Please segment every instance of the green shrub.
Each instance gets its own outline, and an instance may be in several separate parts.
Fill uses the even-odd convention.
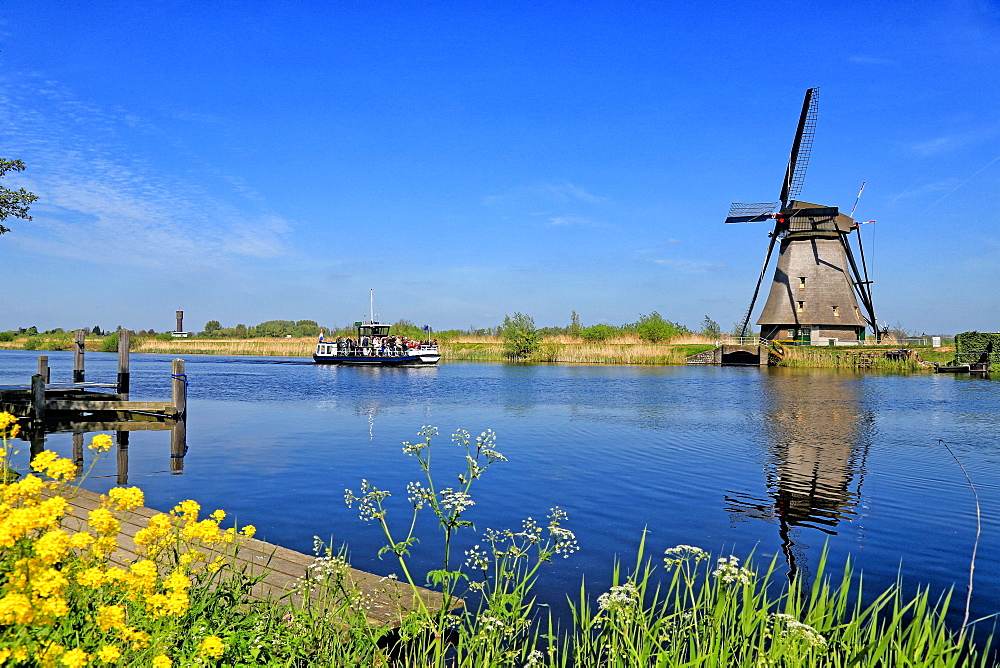
[[[655,343],[666,342],[682,334],[690,333],[688,329],[682,325],[665,319],[657,312],[654,311],[648,315],[640,315],[640,319],[635,326],[636,331],[642,339]]]
[[[579,335],[586,340],[593,341],[604,341],[614,337],[621,333],[621,329],[612,325],[604,324],[598,324],[584,328],[579,331]]]
[[[504,322],[500,327],[498,333],[504,343],[504,351],[508,358],[514,360],[520,360],[527,359],[538,350],[541,338],[533,320],[530,316],[517,312],[512,316],[505,316]]]
[[[117,352],[118,348],[119,336],[117,332],[115,332],[103,338],[100,347],[100,352]]]
[[[41,347],[41,338],[36,336],[32,336],[27,338],[24,344],[24,350],[39,350]]]
[[[8,331],[0,331],[0,342],[10,342],[14,340],[15,336],[14,332]]]

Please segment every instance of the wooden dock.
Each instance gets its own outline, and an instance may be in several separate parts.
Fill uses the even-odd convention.
[[[303,584],[308,578],[308,568],[317,562],[314,557],[256,539],[241,539],[235,551],[235,567],[244,569],[250,575],[264,576],[251,592],[255,598],[282,601],[293,604],[301,604],[303,600]],[[420,606],[412,589],[408,584],[351,568],[347,573],[347,580],[356,587],[364,603],[368,622],[374,625],[395,628],[405,613]],[[111,556],[111,562],[124,566],[141,557],[134,542],[134,536],[138,530],[146,527],[150,517],[160,512],[150,508],[143,507],[125,514],[118,537],[118,548]],[[100,507],[100,494],[80,489],[75,491],[69,501],[73,512],[63,523],[68,530],[79,530],[86,526],[86,518],[90,510]],[[443,604],[443,594],[419,587],[419,594],[428,610],[437,611]],[[318,588],[313,588],[309,599],[323,605],[324,595],[336,598],[342,594],[338,591],[324,592]],[[454,608],[462,605],[461,600],[453,600]],[[212,553],[212,559],[220,553]]]

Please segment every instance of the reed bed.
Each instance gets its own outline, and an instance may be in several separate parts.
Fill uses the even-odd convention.
[[[880,355],[883,351],[869,349],[855,350],[818,349],[814,347],[785,347],[780,366],[803,368],[833,368],[856,369],[891,372],[916,372],[934,370],[931,366],[923,362],[915,355],[905,359],[890,359]]]
[[[166,341],[150,337],[143,337],[133,340],[131,351],[141,353],[176,354],[200,354],[262,356],[280,356],[307,357],[312,355],[315,350],[316,341],[315,337],[287,338],[214,339],[173,339]]]

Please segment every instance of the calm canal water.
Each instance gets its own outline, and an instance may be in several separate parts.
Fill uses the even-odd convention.
[[[395,519],[403,532],[407,521],[405,483],[421,479],[415,460],[402,454],[400,442],[414,439],[422,424],[440,427],[435,461],[447,486],[461,464],[448,435],[460,427],[476,434],[490,427],[498,433],[497,447],[510,461],[494,466],[473,489],[474,506],[466,513],[479,529],[517,528],[524,517],[542,518],[553,505],[567,510],[581,550],[544,570],[538,584],[539,598],[559,609],[584,575],[596,595],[607,583],[616,554],[629,564],[645,527],[653,555],[677,544],[694,544],[720,555],[777,557],[785,570],[813,571],[825,544],[838,567],[850,555],[872,586],[889,586],[901,568],[906,587],[957,588],[953,608],[960,616],[976,527],[975,502],[962,472],[939,439],[955,450],[978,489],[983,521],[973,600],[972,618],[1000,613],[1000,438],[1000,382],[950,375],[875,375],[799,369],[549,366],[455,363],[433,368],[381,369],[317,366],[304,359],[186,356],[190,386],[187,454],[180,474],[170,474],[169,432],[131,433],[127,483],[142,486],[149,506],[163,510],[188,497],[198,500],[207,511],[223,507],[242,524],[255,524],[264,539],[310,553],[314,534],[347,545],[355,567],[386,575],[394,565],[375,556],[383,542],[375,526],[362,522],[343,502],[344,488],[358,489],[362,477],[395,494]],[[132,356],[132,399],[169,399],[170,356]],[[0,383],[25,383],[36,366],[37,352],[0,351]],[[440,541],[430,522],[422,525],[415,557],[425,569],[439,567]],[[116,370],[114,354],[87,353],[87,379],[113,381]],[[116,458],[104,458],[84,486],[103,493],[117,482]],[[71,353],[49,353],[54,381],[70,380]],[[52,434],[46,446],[69,456],[70,435]],[[476,542],[476,532],[459,533],[459,550]]]

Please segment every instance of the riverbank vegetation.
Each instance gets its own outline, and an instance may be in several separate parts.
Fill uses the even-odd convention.
[[[521,313],[506,316],[497,328],[433,331],[402,319],[393,324],[390,332],[416,340],[433,338],[439,342],[443,361],[471,361],[630,365],[683,365],[688,356],[713,348],[723,334],[717,322],[706,316],[697,332],[653,312],[632,323],[613,325],[602,323],[584,326],[574,311],[566,327],[536,327],[532,317]],[[202,332],[185,338],[143,330],[133,333],[130,346],[131,352],[167,354],[200,354],[311,357],[320,331],[327,340],[356,335],[353,327],[326,329],[311,320],[273,320],[250,327],[222,328],[217,321],[209,321]],[[947,364],[966,353],[951,346],[907,345],[893,344],[882,346],[844,347],[786,346],[780,366],[820,368],[854,368],[892,372],[933,371],[933,363]],[[40,332],[33,327],[0,333],[0,348],[30,350],[73,350],[73,333],[59,329]],[[95,326],[85,340],[85,349],[112,353],[117,350],[117,330],[103,332]],[[968,350],[982,348],[994,337],[1000,341],[1000,335],[969,332],[956,337]],[[914,353],[906,358],[892,355],[893,350],[905,347]],[[995,369],[1000,369],[1000,343],[994,345]]]
[[[321,603],[305,595],[300,605],[281,600],[254,600],[252,577],[234,566],[226,547],[253,533],[253,527],[222,529],[222,510],[200,520],[198,504],[182,501],[171,512],[155,515],[135,537],[141,554],[128,564],[111,560],[125,516],[144,501],[139,488],[113,488],[100,508],[69,524],[65,498],[73,493],[76,464],[49,451],[34,456],[29,470],[17,481],[0,485],[0,659],[8,666],[330,665],[330,666],[988,666],[989,647],[974,647],[970,627],[949,628],[945,617],[950,597],[926,589],[904,596],[902,581],[882,592],[861,591],[860,578],[849,563],[839,572],[831,571],[824,556],[810,582],[796,580],[790,586],[777,572],[776,563],[758,565],[737,556],[711,557],[698,547],[683,545],[656,551],[640,536],[636,558],[617,563],[608,584],[597,591],[586,585],[568,594],[572,616],[555,621],[532,594],[534,583],[580,548],[565,512],[555,507],[541,523],[526,518],[519,528],[486,531],[473,548],[456,553],[453,542],[457,533],[474,531],[471,520],[477,481],[492,467],[507,461],[489,430],[475,438],[461,431],[451,437],[465,463],[457,471],[458,485],[442,486],[442,471],[431,467],[431,451],[441,448],[436,428],[424,427],[402,452],[414,459],[420,480],[408,484],[405,503],[364,479],[357,493],[348,490],[344,499],[386,539],[382,554],[394,563],[401,582],[415,589],[430,582],[454,602],[465,599],[465,607],[427,608],[422,602],[390,626],[372,626],[367,620],[366,600],[348,579],[344,555],[317,543],[317,559],[300,580],[303,592],[325,584],[340,594]],[[410,559],[417,516],[429,511],[440,529],[441,567],[421,574]],[[0,413],[4,464],[10,462],[17,421]],[[97,453],[110,447],[110,437],[97,435],[90,446]],[[435,467],[450,457],[437,451]],[[454,481],[456,471],[447,471],[443,477]]]

